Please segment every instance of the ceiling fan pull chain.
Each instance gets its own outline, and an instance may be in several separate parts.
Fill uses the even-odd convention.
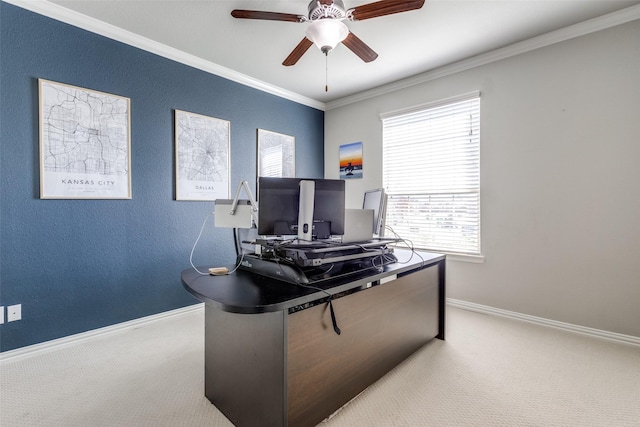
[[[328,92],[328,52],[326,53],[325,54],[325,92]]]

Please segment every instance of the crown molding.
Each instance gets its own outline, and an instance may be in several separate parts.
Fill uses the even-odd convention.
[[[326,111],[397,91],[444,77],[564,41],[640,19],[640,5],[633,6],[523,41],[447,65],[404,79],[326,103],[321,102],[278,87],[176,49],[60,6],[45,0],[0,0],[19,7],[141,49],[227,79],[319,110]]]
[[[172,60],[230,80],[258,90],[314,108],[321,110],[325,109],[324,103],[278,87],[184,52],[96,19],[71,10],[45,0],[2,0],[2,1],[30,11],[103,36]]]
[[[609,14],[598,17],[501,48],[447,65],[404,79],[326,103],[326,111],[397,91],[494,62],[585,35],[640,19],[640,5],[636,5]]]

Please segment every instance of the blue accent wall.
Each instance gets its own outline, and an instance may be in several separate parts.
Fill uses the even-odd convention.
[[[22,304],[22,320],[0,325],[0,351],[6,351],[198,303],[182,286],[179,273],[189,267],[189,254],[205,218],[210,217],[194,254],[194,263],[208,266],[233,265],[234,253],[231,230],[213,228],[213,202],[174,201],[174,109],[183,110],[227,120],[231,122],[231,197],[240,180],[256,181],[256,132],[260,128],[295,136],[297,176],[323,177],[324,112],[266,93],[37,14],[0,1],[0,170],[1,186],[0,213],[0,305]],[[39,190],[38,78],[128,97],[131,101],[131,158],[132,200],[40,200]]]

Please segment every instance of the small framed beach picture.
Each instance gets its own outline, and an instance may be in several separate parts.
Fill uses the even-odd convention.
[[[363,174],[363,155],[362,142],[356,142],[348,144],[342,145],[339,148],[340,176],[341,179],[349,179],[362,178]]]

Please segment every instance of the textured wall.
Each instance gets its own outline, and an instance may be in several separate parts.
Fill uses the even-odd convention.
[[[1,155],[0,260],[0,305],[22,304],[22,320],[1,325],[1,352],[197,303],[182,287],[179,273],[189,266],[189,254],[203,222],[213,208],[213,203],[174,201],[174,169],[173,120],[174,108],[231,121],[231,192],[242,178],[253,183],[256,173],[256,129],[260,128],[296,136],[296,169],[308,177],[323,177],[323,112],[224,79],[5,3],[0,3],[0,96]],[[38,134],[38,78],[46,79],[131,98],[131,169],[133,198],[129,200],[39,200]],[[215,229],[211,217],[194,255],[194,261],[201,265],[229,265],[234,261],[231,230]]]

